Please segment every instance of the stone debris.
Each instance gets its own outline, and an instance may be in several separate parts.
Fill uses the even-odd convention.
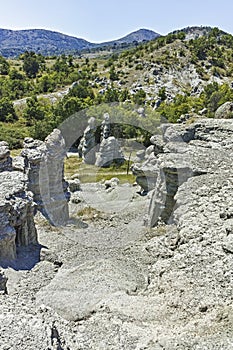
[[[68,180],[69,191],[72,193],[76,192],[81,190],[81,184],[79,179],[78,178],[74,179]]]

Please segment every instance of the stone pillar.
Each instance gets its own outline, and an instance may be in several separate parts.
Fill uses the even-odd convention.
[[[95,164],[95,159],[96,144],[95,133],[96,129],[95,124],[95,119],[96,118],[92,117],[88,120],[88,125],[84,132],[83,138],[82,138],[80,142],[79,151],[80,155],[82,155],[83,162],[87,164]]]
[[[69,197],[67,189],[68,186],[64,180],[64,159],[66,156],[66,149],[65,142],[60,130],[56,129],[46,138],[45,142],[31,139],[25,139],[24,147],[25,147],[22,153],[25,159],[25,170],[28,177],[28,189],[32,191],[34,200],[37,204],[38,208],[53,225],[62,225],[66,224],[69,218],[68,205],[68,201]]]

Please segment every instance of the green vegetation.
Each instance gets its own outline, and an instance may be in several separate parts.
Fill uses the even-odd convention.
[[[207,85],[202,92],[199,97],[195,97],[187,95],[177,95],[172,102],[168,104],[164,101],[157,110],[162,115],[171,122],[176,122],[182,114],[193,113],[199,114],[197,113],[204,108],[207,108],[207,117],[214,117],[215,112],[219,106],[228,101],[233,101],[233,90],[228,84],[224,84],[220,85],[216,83],[212,83]]]
[[[10,60],[0,56],[0,138],[9,142],[11,147],[21,147],[23,138],[27,136],[43,139],[56,127],[73,114],[87,108],[94,111],[96,107],[102,104],[118,102],[122,109],[126,102],[130,105],[136,104],[146,108],[155,105],[156,99],[160,99],[160,105],[153,114],[147,111],[145,123],[150,131],[159,113],[171,122],[175,122],[182,114],[191,113],[197,113],[205,107],[207,111],[207,117],[213,117],[216,110],[221,104],[232,99],[233,93],[231,85],[233,70],[233,36],[225,33],[216,28],[202,28],[205,34],[194,39],[185,40],[189,29],[167,35],[145,43],[135,44],[133,48],[107,53],[98,57],[63,55],[50,57],[44,57],[33,52],[26,52],[20,55],[18,59]],[[192,81],[182,82],[174,76],[173,83],[180,92],[175,96],[169,96],[169,89],[160,85],[156,94],[146,87],[156,87],[156,79],[164,72],[171,75],[173,71],[181,74],[186,67],[191,67],[194,72],[203,83],[204,89],[199,93],[194,94],[192,90]],[[124,138],[143,137],[145,145],[148,140],[148,134],[130,126],[139,116],[130,109],[124,127],[113,126],[113,134]],[[216,77],[221,84],[211,83],[210,77]],[[24,98],[24,101],[16,101]]]

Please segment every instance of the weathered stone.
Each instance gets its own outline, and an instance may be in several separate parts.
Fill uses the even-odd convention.
[[[62,225],[66,223],[69,217],[68,208],[68,203],[69,195],[67,191],[68,184],[64,180],[64,159],[66,155],[66,151],[65,142],[59,129],[56,129],[46,138],[45,143],[37,140],[29,139],[25,139],[24,149],[21,156],[25,157],[25,163],[26,165],[25,170],[28,177],[28,189],[33,193],[35,202],[37,203],[38,207],[42,212],[50,221],[54,225]]]
[[[69,187],[69,191],[73,193],[74,192],[79,191],[81,189],[80,184],[80,180],[76,178],[77,179],[70,180],[68,181]]]
[[[136,181],[137,183],[141,188],[142,195],[154,189],[157,179],[158,172],[156,171],[158,170],[156,166],[157,159],[156,157],[159,153],[163,152],[163,144],[161,138],[156,135],[151,138],[151,142],[154,144],[150,146],[146,149],[145,154],[145,160],[143,164],[137,163],[133,164],[131,168],[132,172],[136,177]]]
[[[112,164],[115,163],[119,165],[125,162],[124,156],[121,150],[118,142],[115,137],[111,136],[106,139],[104,138],[100,144],[100,148],[98,153],[96,153],[96,160],[95,165],[98,167],[108,167]]]
[[[131,265],[126,261],[114,261],[105,259],[105,260],[91,261],[69,270],[61,269],[53,281],[46,287],[37,294],[37,303],[41,304],[41,303],[53,308],[63,317],[69,320],[75,321],[88,318],[97,308],[98,303],[105,298],[117,291],[124,291],[128,293],[132,292],[145,284],[144,277],[141,273],[136,264]]]
[[[109,180],[106,180],[104,184],[106,189],[114,188],[119,185],[119,181],[120,182],[118,178],[113,178]]]
[[[2,270],[0,268],[0,292],[7,293],[7,281],[8,279]]]
[[[25,246],[37,243],[37,233],[34,222],[35,205],[33,201],[31,193],[26,191],[26,187],[25,183],[27,179],[23,173],[14,171],[9,172],[4,172],[0,173],[0,260],[11,260],[16,258],[16,246]]]
[[[4,171],[8,171],[12,170],[12,158],[10,156],[10,152],[9,147],[7,143],[8,142],[1,141],[0,144],[0,172]]]
[[[233,118],[233,102],[226,102],[220,106],[216,111],[215,114],[215,118],[223,118],[227,119],[229,118]]]
[[[141,151],[137,151],[136,155],[135,162],[136,163],[142,162],[145,158],[145,150],[139,150]]]
[[[96,157],[95,159],[96,143],[95,135],[96,129],[95,122],[95,118],[91,117],[88,121],[88,125],[84,132],[84,134],[80,142],[78,149],[80,157],[82,157],[83,161],[87,164],[95,164]]]
[[[106,139],[109,137],[110,137],[110,118],[108,113],[105,113],[104,115],[104,119],[101,125],[101,140]]]
[[[12,169],[16,171],[20,171],[24,172],[25,168],[25,158],[21,156],[17,156],[12,158]]]
[[[174,198],[179,187],[191,177],[207,173],[218,173],[219,167],[222,171],[232,168],[231,159],[233,144],[233,126],[231,121],[203,119],[187,126],[181,125],[160,127],[164,131],[163,142],[163,147],[156,147],[160,153],[155,152],[156,156],[150,152],[150,155],[142,165],[136,164],[132,167],[133,173],[137,176],[136,181],[142,188],[145,193],[153,188],[152,197],[149,212],[149,218],[148,222],[149,226],[154,226],[161,220],[168,223],[172,218],[176,202]],[[155,145],[157,136],[151,139]]]

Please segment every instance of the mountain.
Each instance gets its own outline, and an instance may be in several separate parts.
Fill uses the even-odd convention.
[[[128,44],[132,43],[136,41],[138,42],[149,41],[153,40],[161,35],[151,30],[145,29],[140,29],[138,30],[133,32],[117,40],[112,41],[101,44],[102,45],[110,45],[127,43]]]
[[[152,40],[160,35],[148,29],[141,29],[130,34],[120,39],[100,44],[92,43],[80,38],[78,38],[53,31],[41,29],[15,30],[0,29],[0,55],[7,57],[15,57],[26,51],[32,51],[46,55],[55,55],[65,53],[76,53],[80,51],[97,47],[117,45],[124,43],[129,44],[137,41],[139,42]]]
[[[94,45],[83,39],[78,38],[70,36],[60,33],[52,31],[41,29],[19,30],[12,30],[0,29],[0,51],[1,55],[8,57],[16,56],[26,51],[32,51],[43,54],[48,55],[59,54],[67,52],[76,51],[92,47]]]

